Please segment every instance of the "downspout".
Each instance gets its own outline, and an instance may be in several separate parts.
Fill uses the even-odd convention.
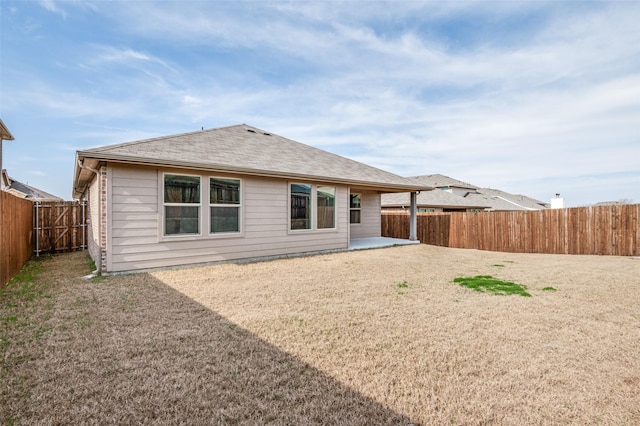
[[[82,222],[81,226],[82,238],[81,248],[84,250],[88,249],[87,248],[87,244],[85,241],[85,237],[87,233],[86,218],[86,197],[81,201],[82,213]]]
[[[417,241],[417,192],[410,192],[410,224],[409,241]]]
[[[100,180],[100,172],[97,170],[85,165],[77,158],[77,165],[82,169],[87,170],[94,173],[97,179]],[[82,201],[83,205],[82,206],[83,219],[85,228],[83,231],[83,244],[84,242],[84,236],[86,229],[85,204],[86,206],[86,195]],[[102,231],[101,220],[98,220],[98,232],[100,237],[102,235]],[[88,242],[84,244],[88,249]],[[100,194],[98,194],[98,200],[100,200]]]

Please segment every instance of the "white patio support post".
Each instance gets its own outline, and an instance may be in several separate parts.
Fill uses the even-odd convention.
[[[417,192],[410,192],[410,224],[409,241],[417,241],[417,200],[416,202]]]

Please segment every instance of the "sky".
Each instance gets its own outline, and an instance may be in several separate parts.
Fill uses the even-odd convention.
[[[0,1],[0,116],[16,140],[3,142],[3,166],[11,177],[70,200],[76,150],[243,123],[404,176],[441,174],[482,187],[494,188],[548,202],[559,192],[568,208],[608,201],[640,202],[640,4],[636,1],[348,1],[55,1]]]

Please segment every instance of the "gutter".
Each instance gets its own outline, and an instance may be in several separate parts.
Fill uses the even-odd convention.
[[[84,162],[84,157],[82,161],[78,158],[76,161],[77,166],[81,169],[86,170],[92,172],[97,176],[95,177],[99,177],[100,172],[97,170],[83,164]],[[81,191],[78,189],[80,188],[74,187],[74,191],[79,194],[82,194],[85,190]],[[79,173],[78,176],[79,178]]]

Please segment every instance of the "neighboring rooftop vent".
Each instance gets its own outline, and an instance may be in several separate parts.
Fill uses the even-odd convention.
[[[247,131],[252,133],[256,133],[256,131],[252,129],[247,129]]]
[[[267,136],[271,136],[271,134],[266,132],[263,132],[263,134]]]

